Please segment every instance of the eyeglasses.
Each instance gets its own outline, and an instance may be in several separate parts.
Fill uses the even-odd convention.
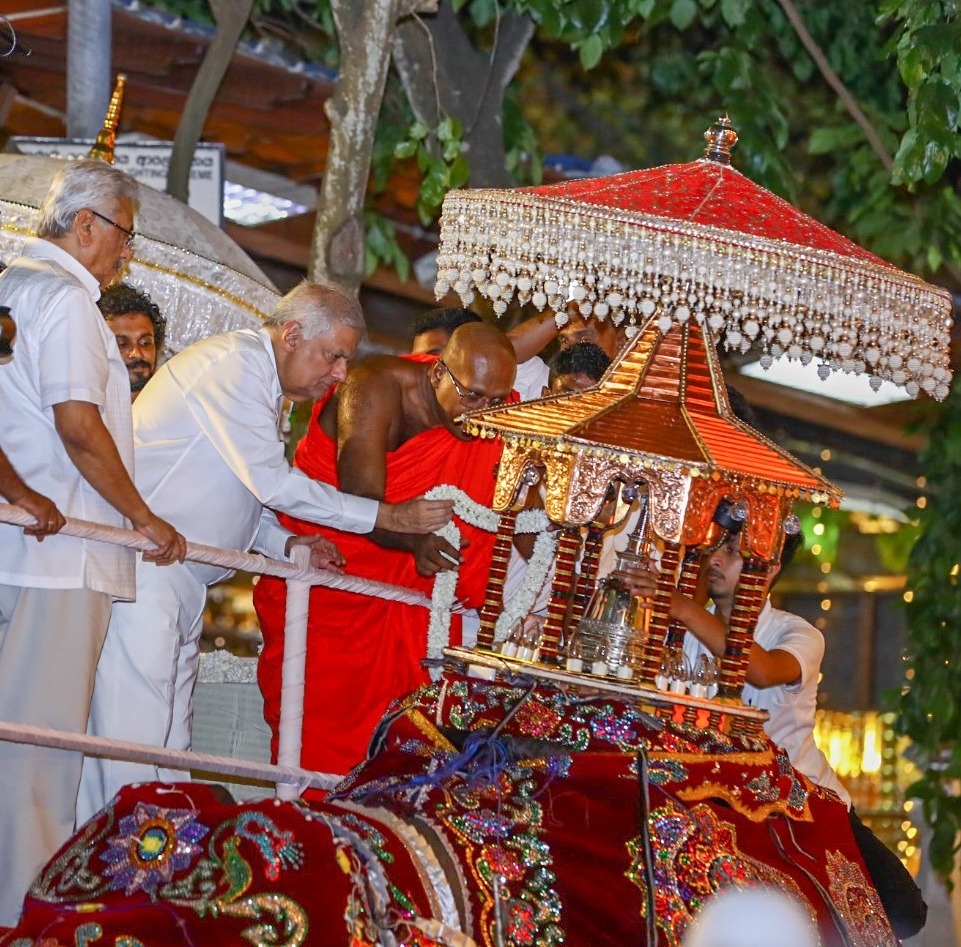
[[[102,221],[107,223],[119,230],[125,235],[124,246],[127,250],[131,248],[136,236],[136,232],[123,227],[108,217],[96,211],[91,208],[91,213]]]
[[[506,399],[502,397],[491,397],[465,388],[461,385],[443,360],[438,360],[438,364],[444,368],[464,407],[497,407],[503,405]]]

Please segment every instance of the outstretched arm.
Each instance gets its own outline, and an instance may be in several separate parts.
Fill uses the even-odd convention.
[[[727,627],[719,617],[676,590],[672,595],[670,617],[682,624],[707,648],[714,654],[720,657],[724,655],[727,642]],[[746,681],[751,685],[760,688],[795,684],[800,680],[802,672],[800,661],[791,653],[781,649],[766,649],[752,641],[748,662]],[[622,574],[630,583],[636,595],[651,596],[655,595],[657,577],[655,573],[644,570],[632,570]]]
[[[528,360],[538,354],[552,341],[557,337],[558,331],[553,311],[545,311],[523,321],[506,333],[513,346],[518,364]]]

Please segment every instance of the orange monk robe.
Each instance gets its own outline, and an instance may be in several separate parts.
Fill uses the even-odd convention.
[[[342,774],[365,758],[368,741],[389,703],[429,680],[419,664],[426,654],[429,611],[425,608],[316,586],[311,592],[308,628],[302,767]],[[386,501],[397,502],[411,499],[440,484],[454,484],[482,505],[491,505],[501,447],[500,440],[460,441],[444,428],[434,428],[415,436],[387,455]],[[322,533],[336,543],[347,558],[346,573],[432,593],[433,579],[418,575],[411,552],[386,549],[361,536],[321,527],[280,515],[281,524],[297,534]],[[254,602],[265,641],[257,672],[265,703],[265,718],[272,730],[272,753],[276,760],[279,719],[286,590],[284,581],[264,575],[254,589]],[[489,572],[494,536],[455,518],[463,537],[471,541],[462,551],[466,561],[460,566],[456,597],[470,607],[481,606]],[[309,476],[341,487],[336,469],[336,444],[317,423],[321,404],[316,405],[306,434],[296,450],[294,465]],[[451,644],[460,643],[460,616],[451,620]]]

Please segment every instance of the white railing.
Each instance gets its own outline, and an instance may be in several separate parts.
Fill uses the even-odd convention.
[[[254,553],[241,552],[188,542],[186,559],[245,572],[277,576],[288,580],[280,722],[278,736],[278,763],[273,765],[191,752],[0,721],[0,740],[80,751],[87,754],[188,770],[196,769],[225,776],[274,782],[279,799],[295,799],[308,787],[330,789],[343,777],[300,769],[307,634],[307,617],[310,588],[318,585],[430,608],[431,600],[417,591],[389,584],[309,568],[309,550],[303,546],[294,546],[294,562],[278,560]],[[139,550],[150,550],[154,544],[135,531],[68,518],[61,534],[116,544]],[[34,525],[34,518],[18,507],[0,503],[0,523],[25,526]]]

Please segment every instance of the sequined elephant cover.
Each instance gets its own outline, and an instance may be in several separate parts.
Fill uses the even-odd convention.
[[[571,945],[679,945],[693,916],[714,893],[730,886],[772,885],[793,895],[817,921],[823,946],[878,947],[897,945],[854,843],[843,804],[793,771],[785,755],[764,739],[744,739],[659,721],[620,701],[572,695],[522,681],[489,683],[449,674],[395,704],[375,736],[371,756],[325,802],[306,805],[272,801],[235,806],[202,784],[127,788],[59,852],[33,885],[20,926],[0,940],[3,947],[80,947],[201,944],[301,945]]]

